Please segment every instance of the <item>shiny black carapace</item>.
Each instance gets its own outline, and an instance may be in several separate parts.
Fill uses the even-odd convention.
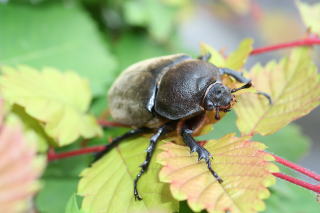
[[[121,136],[114,139],[112,143],[107,145],[105,150],[96,155],[96,160],[102,157],[111,148],[115,146],[121,141],[128,138],[151,132],[154,133],[150,140],[150,144],[147,149],[146,160],[140,165],[141,169],[134,182],[134,195],[137,200],[142,200],[138,192],[137,187],[138,181],[142,174],[147,171],[152,156],[159,138],[171,132],[177,130],[178,123],[182,120],[184,121],[179,133],[187,146],[190,147],[191,152],[198,152],[199,160],[204,159],[207,165],[209,170],[219,183],[223,181],[212,168],[210,159],[211,155],[208,151],[197,143],[193,137],[194,130],[200,125],[206,111],[215,111],[215,118],[220,120],[219,111],[229,111],[234,98],[232,94],[238,90],[251,87],[251,81],[242,76],[240,72],[235,71],[225,68],[219,68],[208,62],[210,55],[208,54],[195,59],[185,54],[174,54],[176,55],[163,56],[142,61],[132,65],[122,72],[111,88],[108,95],[110,111],[114,121],[128,125],[134,129]],[[221,79],[224,74],[232,76],[236,80],[244,84],[242,87],[233,89],[229,88],[223,84]],[[265,96],[271,101],[271,99],[267,94],[260,92]]]

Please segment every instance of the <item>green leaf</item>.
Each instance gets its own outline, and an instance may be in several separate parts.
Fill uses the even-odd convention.
[[[311,5],[307,3],[302,2],[298,0],[296,2],[296,4],[299,10],[301,16],[306,26],[313,32],[319,35],[320,35],[320,3],[316,3]]]
[[[124,12],[125,18],[128,23],[132,25],[139,26],[143,26],[147,27],[150,34],[156,39],[160,41],[164,41],[168,39],[171,31],[174,25],[173,24],[175,16],[175,12],[174,8],[160,1],[146,0],[132,0],[130,1],[126,1],[124,5]]]
[[[77,199],[77,198],[76,194],[73,194],[70,198],[67,204],[65,213],[82,213],[84,212],[80,210],[78,206]]]
[[[149,58],[169,54],[169,51],[165,50],[162,45],[157,44],[145,35],[141,33],[128,33],[124,35],[115,43],[114,48],[115,54],[121,63],[119,66],[119,71],[121,71],[130,65],[139,61]]]
[[[315,213],[320,211],[320,204],[316,200],[316,194],[309,191],[305,189],[290,183],[286,182],[282,180],[278,180],[276,185],[275,185],[270,189],[272,190],[271,197],[266,201],[267,205],[267,209],[264,213],[287,212],[294,213]]]
[[[68,200],[72,195],[76,193],[77,185],[79,181],[79,175],[82,170],[87,167],[92,159],[91,155],[81,155],[83,156],[78,156],[50,162],[42,178],[43,188],[38,194],[35,201],[37,209],[41,212],[48,213],[61,213],[65,211]],[[72,147],[65,147],[62,149],[56,151],[58,152],[79,148],[78,146],[72,145]]]
[[[285,127],[277,132],[271,135],[266,136],[256,135],[253,138],[253,140],[260,141],[264,143],[268,146],[268,151],[274,153],[272,154],[278,155],[291,161],[296,161],[300,159],[303,155],[307,153],[310,147],[311,142],[309,138],[304,135],[298,125],[293,124],[289,124],[289,125]]]
[[[84,170],[81,175],[82,177],[78,186],[78,194],[84,197],[81,208],[86,212],[91,213],[102,212],[100,213],[111,212],[118,212],[147,211],[163,209],[169,212],[177,211],[178,207],[178,202],[173,199],[169,191],[168,185],[159,182],[158,175],[160,169],[160,165],[155,163],[155,157],[158,151],[155,152],[148,171],[139,181],[138,188],[143,200],[139,202],[135,201],[133,194],[133,182],[140,169],[139,166],[145,159],[145,152],[148,142],[147,138],[139,138],[121,144],[112,150],[100,160],[95,163],[91,167]]]
[[[24,107],[26,112],[31,116],[39,120],[45,124],[44,128],[48,135],[55,139],[60,146],[65,145],[75,141],[80,136],[87,138],[101,135],[102,131],[100,127],[97,123],[94,117],[86,114],[91,100],[91,96],[88,82],[72,72],[61,73],[57,70],[52,68],[46,68],[41,72],[29,67],[24,66],[20,66],[16,69],[9,67],[2,67],[3,74],[0,78],[0,89],[4,99],[13,104],[17,104]]]
[[[0,33],[1,37],[0,50],[0,64],[12,65],[27,64],[39,68],[46,66],[56,67],[62,70],[73,69],[81,75],[89,79],[94,95],[105,93],[105,86],[111,84],[115,75],[116,64],[114,58],[109,52],[105,42],[101,39],[100,34],[91,18],[79,7],[69,4],[64,5],[57,3],[38,5],[8,4],[6,5],[0,4]]]

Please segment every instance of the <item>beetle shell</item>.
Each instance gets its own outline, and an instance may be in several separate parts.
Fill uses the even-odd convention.
[[[190,59],[192,58],[184,54],[175,54],[173,55],[158,57],[145,60],[132,65],[122,72],[120,76],[116,80],[109,91],[108,95],[110,112],[113,119],[117,122],[137,127],[145,126],[148,127],[157,127],[162,121],[151,112],[153,107],[158,83],[163,75],[169,68],[182,61]]]
[[[201,107],[205,92],[209,85],[217,81],[221,81],[220,74],[217,67],[209,63],[195,59],[185,61],[173,67],[167,72],[164,75],[161,80],[157,94],[155,104],[155,111],[160,115],[171,120],[176,120],[191,117],[205,110]]]
[[[220,73],[217,67],[207,62],[197,59],[193,59],[189,56],[184,54],[174,54],[176,55],[163,56],[142,61],[130,66],[120,75],[111,88],[109,92],[109,103],[111,115],[115,121],[137,127],[149,127],[151,128],[158,127],[164,122],[168,120],[178,120],[182,118],[188,118],[198,114],[204,111],[202,104],[205,92],[209,85],[220,80]]]

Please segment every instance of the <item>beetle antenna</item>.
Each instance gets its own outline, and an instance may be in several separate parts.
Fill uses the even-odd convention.
[[[233,89],[232,88],[231,93],[234,93],[238,91],[246,88],[250,88],[252,85],[251,81],[249,81],[249,82],[238,88]]]
[[[216,120],[220,120],[219,107],[216,107],[215,110],[216,110],[215,117]]]

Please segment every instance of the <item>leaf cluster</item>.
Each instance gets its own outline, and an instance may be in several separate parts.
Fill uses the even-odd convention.
[[[140,138],[122,144],[88,169],[93,156],[82,156],[49,163],[43,173],[45,161],[43,155],[54,148],[59,152],[69,151],[88,145],[105,144],[108,139],[122,134],[126,129],[102,129],[98,124],[98,118],[107,118],[106,91],[120,71],[132,63],[149,57],[167,54],[174,51],[185,51],[175,45],[175,25],[192,10],[192,1],[187,0],[143,1],[134,0],[108,1],[104,0],[54,1],[41,0],[36,2],[12,0],[7,4],[0,4],[0,33],[1,37],[0,54],[0,97],[4,99],[0,139],[0,186],[0,195],[5,194],[18,199],[9,206],[0,202],[0,210],[9,209],[5,212],[17,212],[34,206],[39,212],[70,213],[146,211],[181,212],[206,210],[210,212],[252,212],[261,211],[268,207],[266,213],[289,207],[303,198],[311,210],[317,209],[307,192],[280,182],[268,189],[275,181],[271,173],[279,170],[272,162],[273,158],[265,150],[281,155],[291,160],[297,160],[308,150],[309,142],[298,127],[289,123],[307,114],[319,104],[320,90],[319,75],[312,60],[312,50],[308,48],[297,48],[278,62],[274,61],[245,70],[244,66],[252,50],[253,39],[244,39],[236,50],[227,56],[204,43],[200,51],[212,53],[212,64],[241,71],[244,75],[253,80],[254,88],[246,93],[238,93],[234,113],[226,114],[222,121],[217,122],[209,119],[198,140],[208,140],[205,146],[214,156],[213,167],[225,181],[222,185],[217,184],[207,170],[203,162],[198,162],[195,155],[191,155],[185,146],[174,144],[180,139],[175,137],[162,141],[152,160],[150,170],[142,177],[139,187],[144,198],[143,202],[135,202],[132,195],[132,182],[143,160],[149,137]],[[319,33],[315,20],[319,20],[315,11],[311,17],[305,15],[309,11],[318,9],[298,3],[303,19],[312,32]],[[274,100],[272,106],[263,97],[256,95],[256,91],[268,92]],[[230,87],[240,86],[234,79],[225,77],[224,82]],[[42,187],[34,202],[32,197],[40,190],[39,177],[43,171]],[[212,126],[214,121],[213,131],[208,131]],[[295,212],[299,207],[292,207]],[[12,178],[17,181],[8,182]],[[270,199],[264,202],[271,194]]]

